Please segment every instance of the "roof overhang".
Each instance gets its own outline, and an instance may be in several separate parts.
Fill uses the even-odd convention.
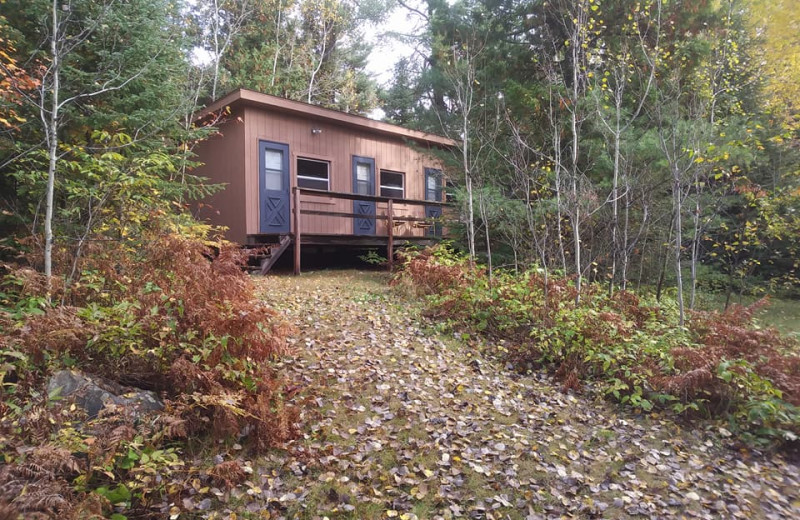
[[[204,109],[195,114],[194,119],[199,120],[210,114],[220,111],[226,107],[249,106],[265,109],[271,111],[297,115],[314,120],[323,121],[368,132],[426,143],[443,147],[453,147],[457,144],[454,140],[434,134],[409,129],[396,125],[370,119],[366,117],[342,112],[302,102],[290,100],[246,89],[237,89],[214,102]]]

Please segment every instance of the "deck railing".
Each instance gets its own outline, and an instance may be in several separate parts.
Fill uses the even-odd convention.
[[[293,205],[294,233],[294,270],[296,275],[300,273],[301,229],[302,215],[326,216],[352,219],[355,224],[356,219],[383,221],[387,221],[386,231],[387,243],[387,257],[389,270],[393,269],[393,255],[395,232],[395,226],[408,222],[414,223],[416,227],[427,229],[444,221],[443,217],[422,217],[394,214],[394,203],[401,204],[405,206],[417,206],[424,207],[437,206],[443,208],[451,205],[445,202],[410,199],[396,199],[388,197],[356,194],[294,187],[293,192],[294,201]],[[385,214],[366,215],[352,212],[315,210],[301,208],[301,195],[331,199],[384,203],[387,205]]]

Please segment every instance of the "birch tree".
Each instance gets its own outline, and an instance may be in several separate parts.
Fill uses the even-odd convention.
[[[247,20],[253,15],[254,11],[251,0],[203,0],[193,6],[191,10],[196,21],[196,30],[200,37],[196,44],[210,56],[211,64],[210,96],[213,101],[217,98],[223,60],[235,38]],[[279,16],[281,11],[279,4],[278,9]]]
[[[699,166],[698,161],[701,155],[701,151],[708,136],[703,100],[686,91],[687,86],[680,67],[665,75],[657,90],[655,111],[659,144],[668,168],[671,182],[674,242],[673,256],[679,311],[679,324],[683,327],[685,320],[685,305],[682,268],[683,246],[683,220],[684,204],[692,184],[690,178]]]
[[[590,71],[589,67],[597,58],[594,47],[601,25],[597,17],[600,7],[600,0],[581,0],[577,2],[565,1],[555,3],[551,15],[556,32],[551,36],[551,58],[558,64],[559,76],[565,88],[559,92],[559,105],[564,107],[568,114],[568,123],[570,130],[569,154],[564,169],[569,187],[570,203],[569,214],[573,245],[572,251],[576,290],[576,304],[580,302],[583,277],[582,246],[581,228],[583,216],[582,211],[582,190],[585,179],[581,160],[582,126],[588,117],[586,106],[587,89]],[[565,36],[563,40],[558,39],[561,35]]]
[[[627,243],[623,246],[620,234],[620,200],[628,198],[628,192],[620,193],[620,182],[626,186],[630,183],[623,177],[624,166],[620,162],[624,160],[622,153],[623,136],[637,120],[648,98],[655,76],[655,60],[649,56],[651,52],[646,42],[653,41],[655,50],[660,46],[661,0],[657,0],[651,11],[650,5],[635,5],[633,13],[628,14],[628,20],[622,24],[619,47],[611,51],[613,55],[608,58],[604,73],[596,83],[595,88],[601,98],[597,102],[598,118],[604,131],[610,136],[612,151],[613,170],[610,200],[612,208],[611,229],[611,270],[609,284],[609,294],[613,294],[617,276],[617,262],[622,262],[627,270],[628,257],[623,259],[620,255],[627,255]],[[642,90],[636,94],[638,98],[633,109],[629,110],[630,101],[626,96],[635,75],[643,69],[634,61],[637,57],[643,59],[645,71]],[[625,238],[628,237],[626,220]],[[623,273],[623,286],[627,274]],[[605,105],[610,102],[610,109]]]
[[[155,0],[146,6],[135,5],[109,0],[103,2],[75,1],[63,4],[56,0],[52,0],[48,5],[47,17],[41,26],[44,44],[34,49],[27,60],[41,62],[38,87],[35,91],[22,93],[27,108],[38,116],[43,138],[47,164],[44,194],[44,220],[43,268],[49,290],[52,286],[53,264],[55,193],[62,149],[62,132],[71,119],[76,117],[75,108],[80,107],[84,113],[91,107],[103,105],[113,93],[122,91],[152,70],[165,53],[177,48],[165,43],[170,37],[164,34],[165,28],[158,29],[160,41],[151,41],[152,47],[138,46],[139,41],[130,43],[125,47],[118,39],[124,36],[115,32],[116,24],[131,22],[125,17],[136,15],[143,17],[153,13],[165,14],[169,8]],[[144,114],[128,108],[127,113],[117,119],[117,124],[146,125],[161,128],[161,123],[152,119],[143,123]],[[156,107],[145,107],[146,114],[155,119]],[[143,49],[155,47],[157,51],[144,56]],[[110,109],[98,121],[112,114]],[[167,85],[161,85],[162,92],[166,92]],[[134,31],[139,27],[134,25],[129,27]],[[141,17],[136,23],[145,21]]]
[[[485,148],[478,139],[478,133],[475,125],[474,118],[481,104],[481,98],[478,89],[480,84],[478,78],[479,62],[484,43],[476,32],[468,32],[465,38],[450,45],[448,61],[442,72],[452,97],[451,111],[457,123],[458,161],[464,173],[466,213],[465,217],[468,252],[470,261],[474,263],[476,256],[476,238],[474,201],[476,179],[478,174],[477,167]]]

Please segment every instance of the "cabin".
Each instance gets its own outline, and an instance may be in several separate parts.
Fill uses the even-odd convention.
[[[441,215],[445,202],[441,152],[452,148],[456,143],[447,138],[308,104],[240,88],[218,100],[198,115],[198,120],[225,115],[217,134],[200,143],[195,151],[202,165],[195,173],[226,187],[199,205],[198,216],[204,220],[227,227],[227,238],[248,247],[265,251],[259,268],[264,274],[285,250],[294,250],[295,272],[299,273],[301,250],[312,248],[326,251],[336,247],[385,248],[390,262],[396,247],[407,243],[429,244],[442,235]]]

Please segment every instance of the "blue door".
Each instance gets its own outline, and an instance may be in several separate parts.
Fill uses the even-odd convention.
[[[259,185],[260,189],[259,206],[260,221],[259,223],[260,233],[269,234],[288,233],[290,229],[290,190],[289,161],[289,147],[285,144],[263,141],[259,141]]]
[[[443,197],[442,174],[441,170],[430,168],[425,168],[425,200],[441,202]],[[425,206],[425,218],[439,219],[442,214],[442,207],[438,205]],[[437,222],[428,228],[426,234],[432,236],[441,236],[442,232],[442,228],[441,223]]]
[[[353,193],[356,194],[375,196],[375,159],[357,156],[353,156],[352,164],[353,172]],[[376,232],[376,205],[375,201],[353,201],[353,212],[356,216],[353,221],[354,224],[353,235],[374,235]]]

